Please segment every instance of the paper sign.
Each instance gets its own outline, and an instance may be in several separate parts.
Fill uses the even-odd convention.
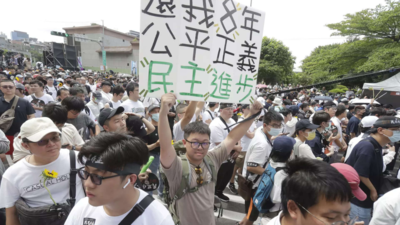
[[[165,93],[174,92],[180,100],[213,101],[217,102],[250,103],[254,101],[252,97],[256,84],[264,23],[265,13],[232,0],[179,0],[163,1],[141,0],[141,25],[140,58],[138,64],[140,72],[140,93],[142,97],[160,97]]]

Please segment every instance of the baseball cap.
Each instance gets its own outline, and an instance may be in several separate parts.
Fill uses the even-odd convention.
[[[100,125],[103,126],[106,120],[107,120],[111,118],[116,115],[121,114],[124,110],[124,108],[123,107],[119,107],[115,109],[109,108],[103,108],[100,113],[99,116],[98,120]]]
[[[157,108],[160,108],[160,105],[158,104],[153,104],[149,106],[148,111],[149,113],[153,110]]]
[[[61,78],[58,78],[56,81],[60,82],[64,82],[65,81]]]
[[[399,118],[392,116],[382,116],[384,117],[380,117],[374,124],[374,128],[380,128],[378,127],[387,128],[400,127],[400,118]]]
[[[16,89],[20,89],[25,90],[25,89],[24,85],[20,83],[16,83]]]
[[[363,201],[367,198],[367,195],[363,192],[359,186],[360,182],[360,180],[359,176],[357,172],[354,168],[349,165],[342,163],[334,163],[330,165],[335,168],[345,177],[349,184],[352,190],[353,195],[358,199],[358,200]]]
[[[234,108],[234,105],[231,103],[220,103],[220,107],[218,108],[222,109],[229,108]]]
[[[364,117],[361,121],[361,125],[363,128],[372,127],[374,124],[379,118],[375,116],[368,116]]]
[[[40,118],[33,118],[29,120],[22,124],[21,129],[19,135],[20,138],[27,138],[29,141],[36,142],[40,141],[47,134],[55,132],[61,134],[60,130],[59,129],[54,123],[52,120],[46,117],[42,117]]]
[[[294,146],[296,142],[295,139],[287,136],[278,136],[274,141],[272,151],[280,152],[284,154],[287,153],[289,154],[293,149]]]
[[[308,119],[303,119],[299,121],[296,124],[296,131],[298,130],[309,129],[313,130],[319,128],[319,126],[311,123]]]
[[[145,127],[142,120],[139,117],[135,116],[131,115],[133,116],[129,116],[126,122],[126,125],[128,130],[133,132],[134,133],[133,136],[140,137],[145,137],[147,134]]]
[[[101,92],[97,91],[95,92],[93,92],[93,97],[94,97],[100,101],[102,100],[102,96]]]

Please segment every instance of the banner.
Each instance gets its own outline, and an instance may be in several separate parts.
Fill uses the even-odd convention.
[[[165,93],[174,92],[180,100],[187,100],[240,103],[250,103],[254,101],[252,95],[256,85],[264,23],[265,13],[232,0],[183,0],[165,1],[141,0],[141,25],[140,58],[138,63],[140,67],[140,96],[145,97],[160,97]]]

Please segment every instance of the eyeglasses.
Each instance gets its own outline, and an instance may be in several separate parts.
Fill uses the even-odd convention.
[[[30,143],[35,143],[39,146],[44,146],[48,145],[49,141],[53,142],[51,143],[56,143],[60,141],[61,139],[59,135],[55,136],[51,138],[43,140],[37,141],[39,142],[35,142],[27,141]]]
[[[190,143],[192,148],[197,149],[201,146],[203,150],[204,149],[205,150],[209,148],[210,143],[208,142],[201,143],[197,142],[191,142],[185,139],[188,143]]]
[[[358,218],[357,216],[349,221],[348,222],[340,221],[335,222],[331,224],[329,224],[323,221],[314,215],[306,209],[303,206],[296,202],[297,205],[299,206],[309,214],[316,219],[326,225],[354,225]]]
[[[196,181],[197,181],[197,184],[200,185],[203,183],[202,170],[198,165],[195,169],[196,174],[199,176]]]
[[[102,184],[102,180],[111,178],[121,176],[123,175],[115,175],[106,177],[98,176],[100,175],[90,173],[84,170],[85,168],[83,167],[78,170],[78,175],[82,180],[86,180],[90,177],[92,183],[94,183],[96,185],[100,185]]]
[[[8,89],[14,89],[14,86],[9,85],[5,85],[0,87],[3,87],[1,88]]]
[[[282,128],[282,124],[276,125],[278,124],[270,124],[269,126],[273,127],[274,128]]]

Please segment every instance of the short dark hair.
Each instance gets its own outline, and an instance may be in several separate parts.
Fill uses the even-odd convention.
[[[127,85],[126,90],[129,98],[130,94],[130,92],[134,92],[135,88],[139,88],[139,84],[132,82],[131,82]]]
[[[269,157],[275,162],[283,162],[283,163],[287,162],[290,157],[292,152],[286,152],[286,153],[279,151],[274,151],[272,148],[272,150]]]
[[[42,81],[38,80],[33,80],[29,83],[30,85],[37,84],[39,87],[43,87],[44,85]]]
[[[139,138],[130,136],[126,134],[114,132],[103,132],[93,138],[82,147],[78,155],[78,159],[80,163],[85,164],[87,158],[94,156],[101,158],[103,164],[107,171],[116,170],[122,170],[127,164],[134,163],[141,165],[146,164],[149,158],[149,152],[146,144]]]
[[[61,92],[64,91],[68,91],[69,93],[69,90],[65,88],[62,88],[57,91],[57,96],[61,96]]]
[[[115,86],[112,91],[113,95],[115,94],[118,95],[125,92],[125,90],[120,86]]]
[[[209,136],[210,138],[210,134],[211,132],[208,125],[207,125],[201,121],[197,121],[199,122],[188,123],[190,124],[186,125],[184,129],[183,128],[184,134],[184,138],[187,139],[190,135],[190,134],[194,133],[205,134]]]
[[[350,103],[348,110],[354,110],[355,109],[355,105],[351,104]]]
[[[343,105],[339,105],[337,108],[337,112],[336,110],[335,115],[336,117],[339,116],[345,112],[346,112],[346,107]]]
[[[85,104],[83,100],[81,98],[74,96],[69,96],[62,101],[62,105],[65,106],[68,111],[72,110],[80,112],[85,108]]]
[[[184,109],[189,105],[185,104],[178,104],[176,108],[176,112],[177,114],[181,114]]]
[[[274,111],[269,111],[264,115],[263,119],[263,123],[264,123],[268,125],[273,121],[283,122],[281,121],[283,121],[283,117],[278,113]]]
[[[309,107],[309,104],[308,103],[304,103],[300,105],[300,107],[302,110],[307,107]]]
[[[374,115],[378,115],[378,117],[383,116],[381,115],[385,115],[385,110],[381,107],[374,107],[370,110],[370,114],[376,116]]]
[[[290,114],[292,114],[292,110],[287,108],[282,108],[280,112],[280,114],[284,115],[286,117]]]
[[[356,106],[355,109],[355,113],[360,112],[358,111],[362,110],[366,108],[363,106]]]
[[[215,102],[209,102],[208,106],[211,108],[215,106],[217,103]]]
[[[292,102],[290,100],[286,99],[283,101],[283,102],[284,105],[288,106],[292,105]]]
[[[326,122],[330,120],[331,118],[329,114],[329,113],[322,111],[317,111],[313,117],[312,123],[316,125],[321,125],[322,122]]]
[[[0,83],[10,82],[14,84],[15,87],[15,84],[12,80],[8,79],[3,79],[5,80],[1,80]]]
[[[349,202],[352,198],[352,192],[349,184],[345,177],[334,168],[325,162],[313,159],[301,157],[287,162],[285,171],[288,175],[282,183],[282,190],[281,194],[283,213],[284,217],[289,215],[287,204],[289,200],[293,201],[307,209],[317,204],[321,198],[325,198],[326,201],[332,201]],[[306,216],[307,212],[301,207],[299,207],[303,215]]]
[[[269,100],[274,101],[275,97],[274,95],[269,95],[268,98]]]
[[[42,116],[50,118],[55,124],[65,124],[68,118],[68,111],[64,106],[58,105],[55,103],[50,103],[44,106]]]
[[[73,87],[69,89],[69,92],[71,96],[77,96],[77,94],[83,94],[85,93],[84,90],[78,87]]]

